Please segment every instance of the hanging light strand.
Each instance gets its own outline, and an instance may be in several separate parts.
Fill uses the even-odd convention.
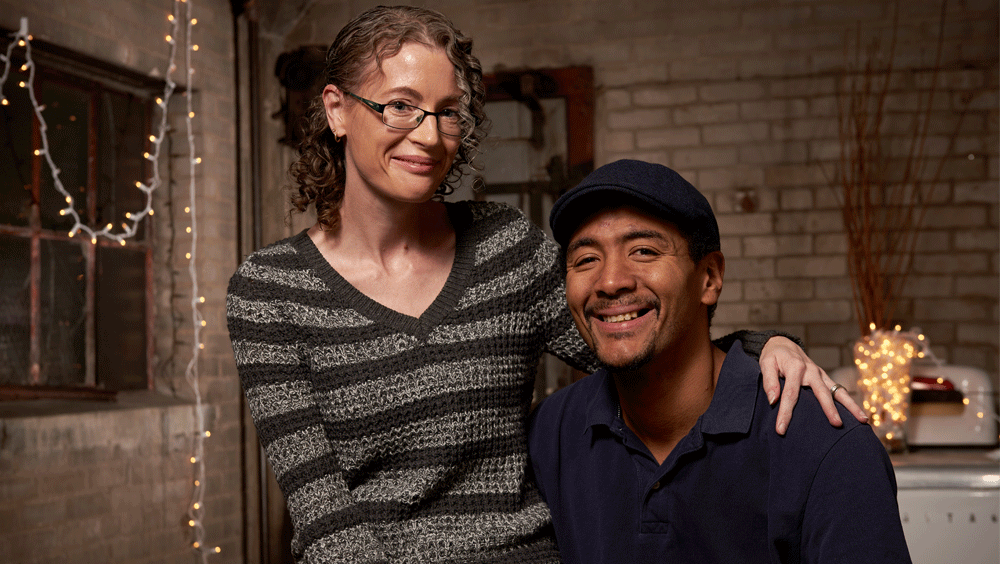
[[[76,208],[74,198],[66,189],[60,177],[61,171],[52,158],[48,136],[48,125],[44,116],[45,106],[40,104],[36,96],[34,85],[36,67],[32,57],[31,36],[28,31],[28,19],[22,16],[19,30],[11,35],[14,39],[8,46],[6,54],[1,56],[4,63],[4,69],[0,79],[0,104],[9,105],[8,101],[2,94],[3,88],[9,76],[14,47],[23,47],[25,61],[20,70],[28,72],[28,79],[20,84],[27,89],[32,108],[39,125],[41,147],[35,150],[35,155],[44,158],[52,177],[55,188],[64,198],[66,206],[59,211],[60,215],[72,217],[74,223],[69,232],[70,238],[84,232],[95,245],[99,236],[125,245],[126,240],[136,235],[139,225],[146,216],[153,214],[153,193],[160,186],[159,161],[160,149],[167,132],[167,104],[176,86],[170,77],[170,72],[175,68],[176,43],[174,39],[178,25],[176,18],[172,19],[174,32],[166,37],[171,48],[163,95],[156,100],[161,116],[158,132],[149,136],[153,149],[144,153],[145,158],[151,162],[153,173],[150,179],[136,181],[135,186],[145,194],[145,206],[141,210],[125,214],[125,221],[121,223],[122,231],[114,234],[114,225],[110,222],[98,231],[83,222]]]
[[[187,255],[189,276],[191,281],[191,317],[193,325],[192,354],[184,374],[194,394],[196,427],[194,435],[194,452],[191,458],[194,478],[191,502],[188,509],[189,521],[193,534],[192,547],[202,562],[207,562],[207,555],[221,552],[220,546],[208,547],[204,542],[205,533],[203,522],[206,475],[204,459],[204,440],[211,436],[205,424],[204,410],[200,388],[198,362],[204,345],[201,340],[202,329],[207,325],[198,306],[205,301],[200,297],[196,264],[198,235],[196,186],[197,168],[202,158],[197,157],[193,123],[195,115],[193,108],[193,76],[192,53],[198,49],[192,42],[192,28],[198,21],[192,17],[192,2],[188,0],[175,0],[175,22],[179,15],[179,5],[184,4],[185,40],[185,65],[187,80],[185,123],[185,130],[188,146],[189,204],[185,211],[188,215],[190,223],[186,231],[191,235],[190,250]]]

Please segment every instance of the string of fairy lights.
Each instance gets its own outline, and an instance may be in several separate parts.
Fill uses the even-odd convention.
[[[201,331],[207,324],[198,306],[206,301],[199,293],[196,264],[197,242],[196,199],[196,168],[202,161],[196,154],[193,121],[195,117],[191,92],[194,72],[191,54],[199,49],[192,41],[192,27],[198,23],[192,16],[192,2],[188,0],[174,0],[172,13],[166,16],[172,30],[164,37],[169,46],[169,57],[163,94],[155,100],[161,114],[156,133],[149,136],[151,147],[143,156],[151,163],[152,174],[149,179],[135,181],[135,187],[145,194],[145,206],[141,210],[126,213],[119,232],[111,222],[99,229],[87,225],[76,210],[74,198],[65,188],[60,178],[61,171],[54,161],[50,151],[43,105],[39,104],[34,89],[35,67],[31,52],[32,36],[28,33],[28,18],[21,18],[19,30],[13,34],[5,54],[0,54],[0,60],[5,64],[0,75],[0,105],[8,106],[10,102],[2,93],[10,72],[15,48],[24,48],[24,61],[19,70],[28,73],[27,80],[19,81],[18,87],[26,89],[39,126],[41,146],[33,152],[35,156],[44,158],[52,177],[55,188],[65,199],[66,207],[60,210],[60,215],[72,217],[74,223],[68,234],[70,238],[82,233],[89,237],[91,244],[97,244],[98,237],[113,240],[124,246],[129,238],[135,237],[142,219],[154,215],[153,194],[162,184],[159,165],[162,144],[169,134],[168,117],[169,102],[177,86],[171,75],[178,69],[176,63],[179,33],[183,22],[183,41],[187,81],[185,123],[188,150],[189,204],[184,210],[191,220],[185,231],[191,236],[191,246],[186,256],[192,288],[191,311],[193,325],[192,354],[184,375],[194,394],[195,424],[191,462],[194,476],[191,498],[187,511],[187,523],[191,530],[191,546],[202,562],[207,562],[207,555],[222,552],[219,546],[209,547],[205,542],[205,529],[203,524],[205,487],[204,440],[212,435],[206,426],[199,382],[198,360],[204,345],[201,341]]]

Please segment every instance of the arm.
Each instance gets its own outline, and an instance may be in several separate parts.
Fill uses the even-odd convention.
[[[777,420],[776,429],[779,434],[785,434],[802,386],[812,388],[831,425],[839,426],[843,423],[834,403],[835,399],[844,405],[862,423],[867,422],[867,416],[845,391],[838,391],[836,397],[826,392],[835,385],[831,378],[803,352],[800,340],[791,335],[775,331],[756,332],[738,331],[715,341],[716,345],[726,351],[735,339],[740,339],[747,354],[759,358],[763,377],[763,387],[771,404],[781,397]],[[785,386],[782,392],[778,377],[785,377]]]
[[[227,302],[227,314],[231,339],[241,383],[262,445],[283,493],[294,527],[291,549],[297,561],[388,563],[383,546],[366,520],[367,513],[348,488],[339,462],[322,426],[322,417],[310,382],[308,368],[300,359],[301,336],[293,331],[279,330],[267,325],[285,317],[273,301],[243,298],[254,295],[254,284],[244,280],[244,284],[231,284]]]
[[[804,563],[829,564],[872,562],[891,564],[909,563],[910,559],[902,528],[896,496],[896,485],[892,466],[886,451],[868,426],[857,426],[845,434],[829,451],[821,462],[810,487],[803,516],[801,556]]]

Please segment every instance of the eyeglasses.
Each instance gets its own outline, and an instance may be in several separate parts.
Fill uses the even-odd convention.
[[[458,111],[454,109],[447,109],[437,112],[431,112],[418,107],[398,102],[392,102],[388,104],[381,104],[358,96],[350,92],[344,91],[348,95],[358,100],[382,115],[382,120],[384,124],[392,128],[408,130],[416,129],[428,115],[437,117],[437,129],[443,134],[451,136],[461,136],[463,132],[463,123]]]

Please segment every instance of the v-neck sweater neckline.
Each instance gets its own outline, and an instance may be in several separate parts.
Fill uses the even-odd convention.
[[[474,262],[475,243],[469,239],[468,227],[471,222],[471,213],[467,206],[446,202],[448,216],[455,231],[455,254],[449,275],[442,289],[427,309],[418,318],[397,311],[382,304],[360,291],[349,282],[326,260],[305,229],[292,239],[292,243],[295,249],[300,252],[317,276],[329,286],[334,295],[332,299],[349,309],[353,309],[376,322],[384,324],[404,333],[423,339],[455,309],[467,284]]]

